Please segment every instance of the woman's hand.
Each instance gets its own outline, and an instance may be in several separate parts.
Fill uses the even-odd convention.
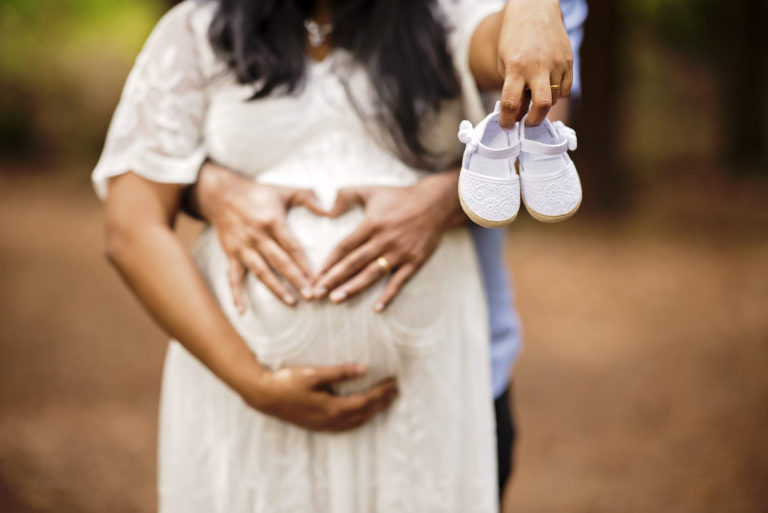
[[[325,215],[312,191],[286,188],[255,183],[213,163],[206,163],[201,171],[194,195],[200,214],[216,228],[222,246],[228,258],[229,270],[228,276],[235,305],[242,314],[245,308],[242,290],[246,271],[250,271],[281,300],[288,305],[294,305],[297,299],[281,280],[281,275],[307,300],[312,298],[311,284],[313,279],[307,259],[300,246],[287,227],[286,214],[291,207],[302,205],[318,215]]]
[[[526,113],[531,100],[531,111],[526,121],[528,125],[535,126],[544,120],[550,108],[562,97],[569,97],[573,79],[573,56],[569,38],[562,19],[562,15],[558,0],[509,0],[502,11],[481,22],[473,36],[470,48],[470,66],[480,87],[491,89],[502,88],[500,121],[501,127],[510,128]],[[552,89],[552,85],[560,87]]]
[[[362,365],[348,364],[330,367],[302,367],[286,368],[271,372],[253,373],[254,379],[239,391],[246,403],[264,413],[307,429],[315,431],[343,431],[356,428],[364,424],[377,413],[388,408],[399,394],[394,379],[385,380],[363,393],[344,396],[336,396],[329,392],[331,385],[361,376],[368,370]]]
[[[379,280],[389,271],[376,261],[381,257],[392,267],[393,273],[383,293],[374,304],[374,311],[380,312],[390,303],[410,277],[414,275],[432,254],[438,245],[444,231],[463,222],[465,218],[460,209],[457,194],[458,172],[447,172],[430,176],[409,187],[358,187],[339,190],[336,203],[328,215],[332,217],[341,215],[352,206],[359,204],[365,208],[365,217],[361,225],[332,251],[322,269],[314,288],[315,298],[322,298],[330,291],[330,300],[339,303],[363,290]]]

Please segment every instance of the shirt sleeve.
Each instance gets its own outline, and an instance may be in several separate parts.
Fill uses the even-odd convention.
[[[573,54],[573,83],[571,89],[571,97],[581,97],[580,49],[584,34],[584,26],[588,13],[588,8],[586,0],[561,0],[560,2],[565,26],[570,40]]]
[[[501,10],[504,5],[504,0],[439,0],[438,4],[446,22],[448,33],[448,43],[453,57],[454,65],[460,84],[462,92],[462,104],[465,117],[474,123],[479,122],[486,114],[479,89],[469,67],[469,49],[472,36],[480,22],[490,15]]]
[[[187,1],[175,7],[162,18],[148,39],[127,79],[121,98],[111,121],[102,155],[91,177],[97,194],[102,199],[106,198],[109,178],[131,171],[155,182],[187,184],[195,182],[200,168],[206,157],[203,138],[203,126],[207,104],[204,79],[201,71],[191,18],[195,7],[194,2]]]

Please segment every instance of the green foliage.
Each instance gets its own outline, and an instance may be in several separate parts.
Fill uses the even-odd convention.
[[[164,8],[161,2],[150,0],[0,0],[0,160],[30,157],[30,152],[39,158],[62,160],[81,160],[83,156],[90,156],[103,137],[105,126],[128,68]]]
[[[56,60],[62,57],[69,57],[68,52],[89,49],[97,41],[99,47],[124,54],[135,53],[137,47],[146,36],[148,29],[160,13],[160,4],[146,0],[4,0],[0,7],[0,72],[22,73],[35,67],[37,61]]]
[[[722,7],[723,0],[630,0],[622,3],[628,20],[633,25],[642,24],[648,26],[667,44],[689,55],[701,58],[707,58],[712,51],[716,41],[717,27],[719,11]]]

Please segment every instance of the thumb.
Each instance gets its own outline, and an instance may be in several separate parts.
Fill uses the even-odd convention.
[[[334,205],[328,213],[329,217],[334,218],[338,217],[347,212],[352,207],[356,205],[364,205],[367,194],[367,189],[363,187],[349,187],[347,188],[343,188],[338,191]]]
[[[311,379],[313,388],[320,388],[340,382],[356,378],[365,374],[368,370],[367,365],[359,364],[342,364],[337,366],[325,367],[314,367]]]
[[[239,314],[242,315],[245,311],[245,306],[243,298],[243,287],[245,279],[246,270],[239,260],[235,257],[228,257],[228,263],[229,267],[227,276],[230,287],[232,293],[233,301]]]
[[[319,200],[314,191],[310,189],[295,190],[290,200],[290,207],[299,206],[303,206],[315,214],[321,216],[328,215],[327,211],[321,207]]]

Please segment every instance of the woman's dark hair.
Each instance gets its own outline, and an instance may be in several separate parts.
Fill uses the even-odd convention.
[[[425,115],[436,111],[442,102],[459,95],[459,86],[447,46],[445,27],[438,16],[433,0],[335,0],[332,16],[334,31],[330,37],[334,47],[347,49],[367,72],[376,96],[376,119],[387,128],[397,146],[419,159],[429,155],[419,137],[421,121]],[[256,88],[254,100],[274,93],[295,91],[303,82],[305,76],[306,54],[304,20],[313,12],[314,0],[217,0],[218,6],[209,30],[209,37],[214,47],[225,57],[241,83],[253,83]]]

